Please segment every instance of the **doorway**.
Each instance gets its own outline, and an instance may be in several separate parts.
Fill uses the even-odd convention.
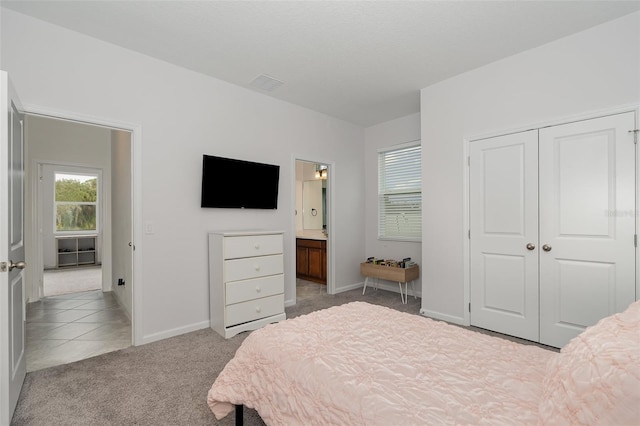
[[[25,122],[27,174],[32,182],[27,188],[28,215],[35,218],[35,226],[27,225],[25,230],[33,246],[29,271],[32,275],[28,292],[26,335],[27,371],[75,361],[130,346],[132,341],[132,253],[129,243],[133,240],[131,222],[132,143],[131,132],[79,122],[27,114]],[[116,284],[129,283],[128,289]]]
[[[327,191],[330,173],[329,165],[319,162],[296,160],[296,204],[295,215],[296,237],[296,302],[327,293],[328,285],[327,251],[329,214]]]

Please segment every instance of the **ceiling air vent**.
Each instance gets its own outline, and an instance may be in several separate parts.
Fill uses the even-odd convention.
[[[249,85],[253,87],[261,90],[268,91],[272,91],[284,84],[283,82],[279,80],[264,74],[262,74],[255,78]]]

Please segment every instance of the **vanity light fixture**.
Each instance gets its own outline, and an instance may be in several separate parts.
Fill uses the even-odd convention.
[[[318,179],[327,179],[328,172],[327,167],[326,165],[322,165],[318,164],[316,165],[315,178]]]

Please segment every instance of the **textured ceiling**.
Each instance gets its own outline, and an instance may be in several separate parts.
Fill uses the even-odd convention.
[[[266,74],[285,83],[272,92],[262,93],[361,125],[368,126],[419,111],[419,90],[434,83],[505,57],[538,46],[640,9],[639,1],[313,1],[19,1],[1,1],[2,6],[141,53],[256,91],[249,83],[258,75]]]

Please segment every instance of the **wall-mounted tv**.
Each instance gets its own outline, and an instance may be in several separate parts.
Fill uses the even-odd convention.
[[[277,209],[279,178],[279,166],[228,158],[207,155],[203,155],[201,204],[202,208],[235,208],[258,209]]]

